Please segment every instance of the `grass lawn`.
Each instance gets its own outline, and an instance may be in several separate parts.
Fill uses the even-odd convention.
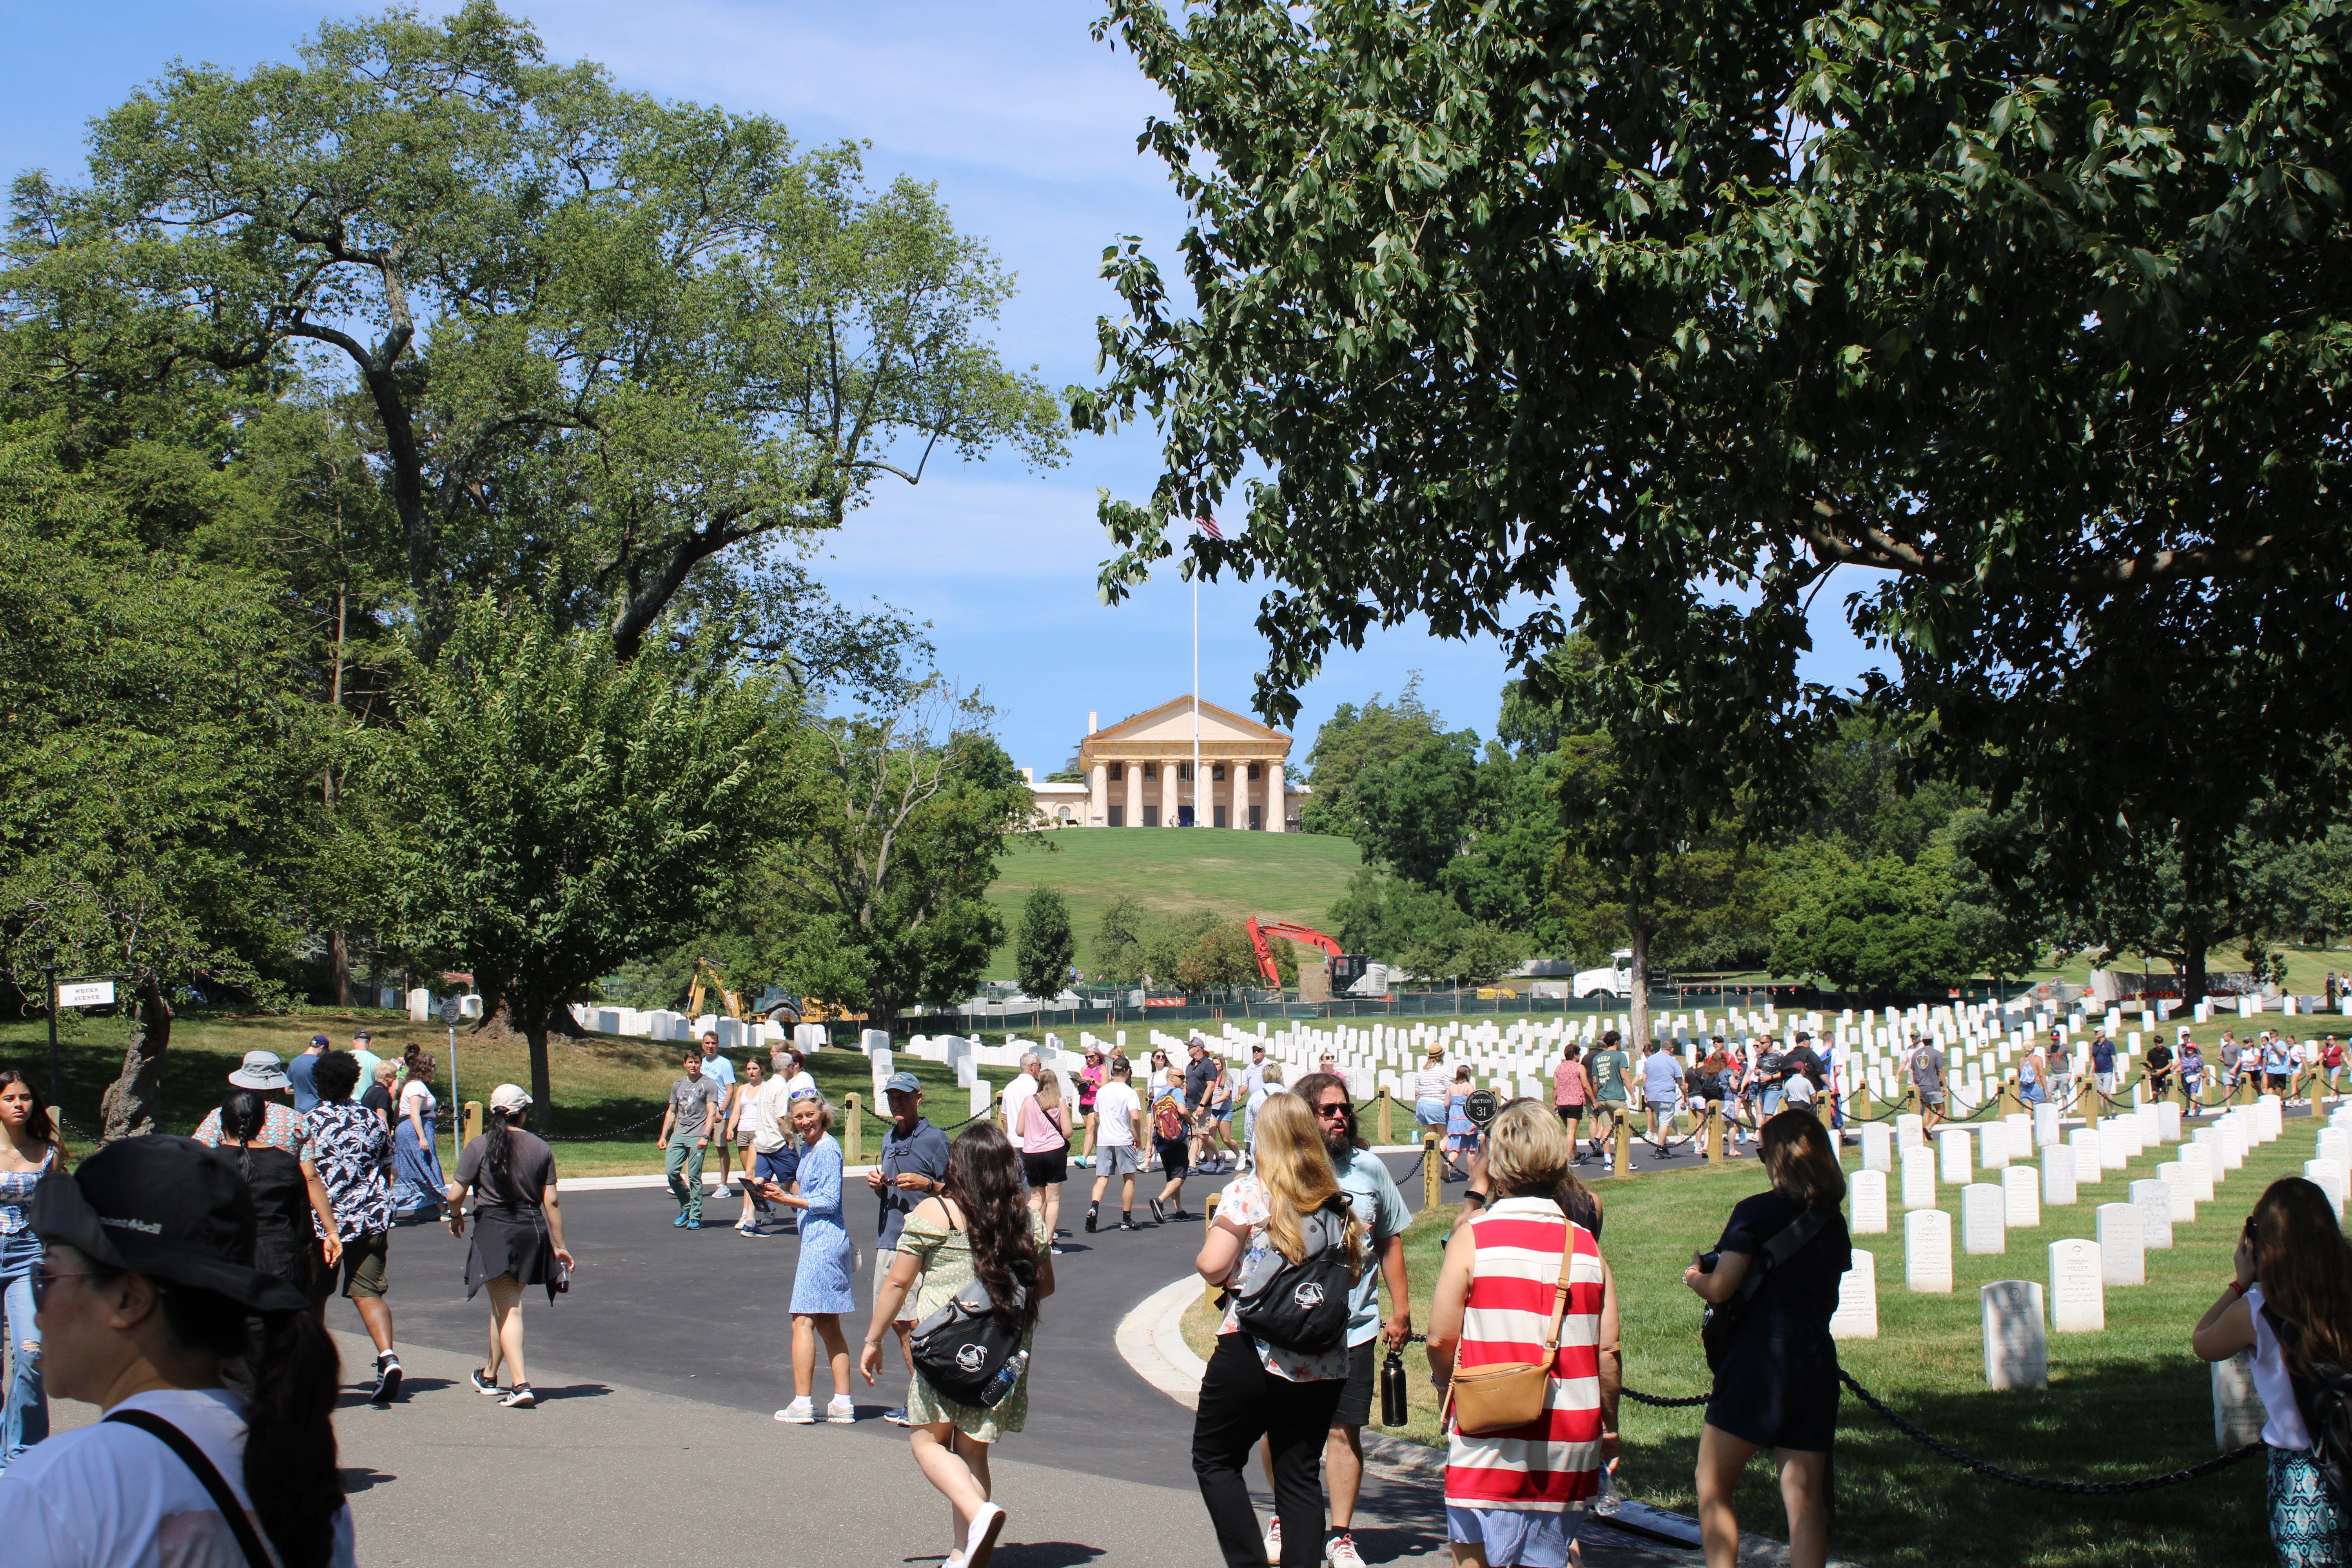
[[[678,1074],[679,1042],[603,1037],[550,1042],[559,1171],[571,1176],[660,1171],[663,1156],[655,1142],[670,1083]],[[319,1031],[343,1047],[356,1027],[371,1028],[378,1055],[396,1058],[412,1040],[438,1059],[434,1086],[446,1109],[451,1099],[448,1035],[445,1027],[409,1025],[404,1014],[355,1008],[314,1009],[278,1016],[188,1016],[176,1020],[163,1069],[163,1131],[190,1132],[226,1090],[226,1078],[247,1050],[267,1049],[290,1059]],[[94,1136],[100,1129],[99,1097],[119,1073],[127,1036],[124,1020],[68,1015],[60,1022],[62,1110],[80,1135]],[[499,1082],[530,1083],[527,1047],[519,1039],[504,1044],[470,1043],[461,1030],[457,1048],[458,1089],[466,1100],[484,1101]],[[836,1107],[848,1092],[870,1099],[870,1075],[864,1056],[850,1050],[826,1050],[810,1058],[810,1070]],[[37,1019],[0,1022],[0,1065],[29,1068],[41,1080],[47,1076],[46,1023]],[[969,1099],[942,1065],[901,1058],[926,1083],[927,1107],[941,1125],[963,1121]],[[887,1121],[862,1110],[864,1152],[871,1159]],[[450,1162],[450,1120],[446,1112],[439,1130],[445,1166]],[[69,1153],[79,1159],[89,1147],[81,1138],[68,1137]],[[1011,1069],[989,1068],[982,1076],[1001,1085]]]
[[[2214,1455],[2209,1370],[2188,1352],[2188,1331],[2219,1292],[2241,1225],[2263,1186],[2309,1158],[2314,1123],[2291,1118],[2284,1137],[2250,1155],[2189,1226],[2176,1225],[2173,1250],[2147,1254],[2150,1284],[2105,1293],[2106,1332],[2051,1336],[2048,1391],[1993,1394],[1983,1387],[1978,1287],[2005,1278],[2047,1281],[2046,1244],[2063,1237],[2093,1237],[2095,1204],[2125,1199],[2127,1181],[2150,1175],[2164,1155],[2153,1150],[2083,1194],[2073,1208],[2044,1207],[2040,1229],[2011,1232],[2005,1256],[1958,1255],[1958,1189],[1939,1187],[1943,1208],[1954,1213],[1956,1291],[1943,1297],[1905,1291],[1899,1210],[1891,1234],[1854,1238],[1876,1257],[1881,1338],[1840,1345],[1845,1368],[1908,1418],[1969,1452],[2013,1468],[2063,1479],[2112,1480],[2160,1473]],[[1866,1564],[2252,1565],[2272,1561],[2264,1521],[2261,1458],[2147,1497],[2071,1498],[1997,1485],[1934,1458],[1848,1395],[1842,1403],[1833,1554]],[[1620,1289],[1628,1384],[1667,1397],[1704,1392],[1708,1379],[1697,1338],[1699,1305],[1679,1281],[1692,1252],[1711,1246],[1730,1206],[1764,1185],[1752,1162],[1717,1170],[1668,1173],[1595,1183],[1607,1206],[1602,1247]],[[1653,1410],[1625,1401],[1620,1489],[1679,1512],[1696,1511],[1692,1480],[1701,1410]],[[1421,1220],[1407,1237],[1417,1325],[1423,1326],[1453,1209]],[[1752,1464],[1737,1503],[1746,1529],[1785,1540],[1785,1520],[1767,1466]],[[1416,1346],[1405,1357],[1413,1383],[1413,1421],[1401,1435],[1427,1444],[1437,1440],[1425,1362]],[[1197,1306],[1185,1322],[1188,1340],[1203,1352],[1214,1321]]]
[[[1008,939],[991,962],[987,979],[1013,979],[1013,942],[1023,901],[1039,885],[1058,888],[1068,903],[1082,969],[1088,968],[1090,945],[1107,907],[1123,895],[1160,914],[1207,909],[1238,921],[1255,913],[1319,928],[1361,859],[1352,840],[1324,835],[1234,831],[1073,828],[1024,836],[1003,861],[987,897],[1007,921]]]

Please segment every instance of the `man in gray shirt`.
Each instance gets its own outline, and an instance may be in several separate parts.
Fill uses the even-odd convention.
[[[1946,1064],[1942,1052],[1930,1037],[1915,1036],[1915,1047],[1909,1059],[1909,1065],[1921,1104],[1923,1135],[1932,1131],[1942,1116],[1946,1099]]]
[[[668,1187],[680,1205],[676,1226],[700,1228],[703,1194],[702,1176],[705,1153],[726,1092],[703,1073],[703,1057],[698,1048],[689,1047],[681,1058],[685,1075],[673,1083],[658,1144],[666,1149],[666,1173]]]

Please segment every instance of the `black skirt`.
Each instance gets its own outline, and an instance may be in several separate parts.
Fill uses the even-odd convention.
[[[466,1274],[468,1300],[487,1282],[509,1274],[521,1285],[545,1285],[551,1301],[556,1296],[562,1272],[556,1261],[543,1211],[536,1207],[498,1208],[477,1209]]]
[[[1761,1448],[1782,1448],[1803,1452],[1826,1452],[1832,1447],[1841,1390],[1834,1343],[1825,1332],[1776,1344],[1769,1334],[1744,1331],[1735,1339],[1716,1375],[1705,1422]]]

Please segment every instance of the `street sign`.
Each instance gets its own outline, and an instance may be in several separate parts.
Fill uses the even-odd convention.
[[[461,1020],[464,1015],[462,999],[454,996],[444,999],[439,1005],[437,1011],[444,1022],[451,1026]]]
[[[110,980],[63,984],[57,987],[58,1005],[62,1007],[100,1006],[113,1005],[116,1000],[115,984]]]

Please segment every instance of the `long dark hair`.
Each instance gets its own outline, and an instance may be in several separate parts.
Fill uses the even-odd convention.
[[[498,1177],[502,1187],[510,1187],[509,1178],[512,1147],[510,1129],[510,1112],[504,1107],[495,1106],[490,1109],[484,1136],[484,1164]],[[532,1194],[532,1201],[537,1202],[538,1194]]]
[[[1810,1207],[1836,1207],[1843,1202],[1847,1185],[1843,1172],[1817,1116],[1808,1110],[1791,1110],[1780,1112],[1765,1122],[1759,1137],[1759,1157],[1775,1187]]]
[[[344,1505],[332,1415],[340,1391],[340,1357],[332,1341],[308,1309],[257,1316],[216,1292],[156,1279],[168,1330],[181,1343],[211,1351],[227,1363],[243,1362],[250,1378],[243,1479],[255,1512],[286,1568],[327,1568],[333,1557],[335,1518]]]
[[[224,1097],[219,1110],[219,1125],[222,1137],[240,1143],[239,1169],[242,1179],[250,1186],[250,1142],[261,1133],[267,1120],[266,1104],[257,1091],[233,1086]]]
[[[29,1073],[16,1068],[0,1068],[0,1089],[14,1084],[22,1084],[31,1096],[32,1110],[26,1122],[26,1132],[39,1142],[57,1142],[57,1126],[43,1091]]]
[[[1037,1321],[1038,1303],[1034,1285],[1034,1247],[1028,1207],[1023,1190],[1019,1160],[1006,1133],[992,1121],[978,1121],[969,1124],[951,1144],[945,1193],[962,1212],[971,1247],[975,1273],[989,1292],[1000,1322],[1008,1329],[1024,1330]],[[1020,1310],[1009,1308],[1017,1286],[1023,1291]]]
[[[429,1087],[437,1065],[434,1057],[412,1042],[404,1047],[403,1064],[407,1077],[421,1079]]]
[[[2252,1236],[2255,1273],[2267,1305],[2300,1331],[2283,1339],[2282,1347],[2293,1369],[2306,1373],[2314,1363],[2352,1364],[2352,1253],[2324,1189],[2301,1176],[2274,1180],[2259,1199],[2247,1226]]]

